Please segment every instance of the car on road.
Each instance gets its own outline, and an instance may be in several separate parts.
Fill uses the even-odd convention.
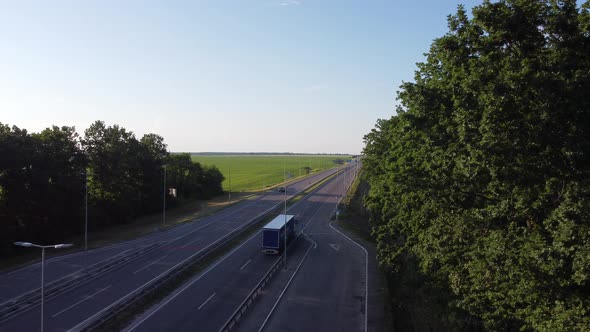
[[[286,188],[285,190],[285,187],[281,187],[277,188],[277,191],[280,192],[285,192]]]

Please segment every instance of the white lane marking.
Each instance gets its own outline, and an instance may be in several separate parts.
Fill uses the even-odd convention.
[[[189,283],[161,304],[158,305],[158,307],[128,329],[125,331],[129,332],[134,330],[151,317],[170,302],[187,289],[202,278],[204,276],[218,265],[222,263],[225,259],[229,257],[235,252],[248,243],[255,237],[259,235],[260,231],[254,234],[239,246],[224,256],[200,275]]]
[[[249,259],[240,269],[240,270],[244,270],[242,269],[251,262],[251,259]]]
[[[77,270],[69,274],[54,280],[48,281],[46,281],[46,285],[49,283],[57,282],[77,274],[85,270],[84,269],[84,268]],[[120,255],[122,255],[128,251],[132,250],[130,249],[129,249],[122,252],[110,256],[91,265],[91,266],[96,265],[103,262],[113,258],[114,257]],[[28,293],[28,291],[9,299],[4,302],[0,303],[0,307],[1,306],[7,303],[14,301],[14,299],[27,293]],[[29,266],[33,268],[34,265]],[[4,276],[0,276],[1,279]]]
[[[197,241],[202,239],[202,237],[197,237],[197,238],[183,246],[181,247],[184,248],[185,248],[191,244]]]
[[[70,306],[55,314],[50,317],[53,318],[54,318],[65,312],[79,304],[91,298],[108,289],[113,285],[110,285],[85,298],[77,302]]]
[[[260,235],[260,231],[254,234],[239,246],[224,256],[195,279],[188,284],[171,297],[126,331],[131,331],[135,329],[162,308],[193,284],[199,280],[210,271],[243,246],[256,236]],[[199,251],[183,261],[172,267],[158,276],[147,282],[142,285],[113,303],[104,308],[100,311],[89,317],[72,328],[67,331],[78,331],[80,330],[91,321],[113,307],[117,304],[125,300],[130,296],[146,285],[161,277],[177,266],[182,264],[201,252],[207,249],[223,239],[214,242]],[[318,188],[307,195],[290,207],[289,210],[303,202],[308,196],[310,196],[319,190]],[[273,206],[257,216],[251,219],[252,220],[258,218],[262,215],[268,214],[268,212],[275,208],[283,202],[273,205]],[[333,172],[322,178],[326,178],[334,174]],[[182,236],[168,243],[169,244],[182,237]],[[194,232],[195,230],[189,233],[189,234]],[[308,222],[305,227],[310,223]]]
[[[332,229],[344,237],[364,251],[365,255],[365,279],[366,277],[365,287],[365,332],[367,331],[368,325],[368,286],[369,282],[368,277],[368,251],[361,245],[334,227],[333,226],[331,221],[329,225]]]
[[[252,239],[260,234],[260,231],[254,234],[240,245],[224,256],[200,275],[190,282],[177,292],[162,303],[155,309],[148,314],[140,320],[127,329],[125,331],[130,332],[136,329],[165,306],[203,277],[230,256],[252,240]],[[300,200],[290,207],[289,210],[298,205],[304,202],[306,198],[316,192],[318,190],[314,190],[313,192],[308,194],[301,200]],[[306,228],[309,223],[317,214],[324,205],[328,203],[322,202],[320,206],[305,226]],[[317,247],[317,243],[315,241],[311,240],[314,244],[314,248]],[[83,323],[78,325],[82,325]]]
[[[153,263],[151,263],[136,271],[133,273],[135,274],[141,271],[158,262],[167,257],[169,255],[166,255],[157,260],[152,262]]]
[[[217,230],[226,226],[224,223],[223,225],[221,225],[218,227],[212,230],[209,230],[212,232]]]
[[[216,223],[218,221],[214,220],[210,222],[189,232],[184,234],[169,241],[169,243],[172,243],[185,237],[202,229]]]
[[[368,251],[361,245],[334,227],[330,221],[329,223],[329,227],[354,244],[364,251],[365,255],[365,280],[366,278],[365,287],[365,322],[364,331],[366,332],[368,328],[368,286],[369,282],[368,271],[368,263],[369,265],[368,256]],[[337,207],[343,199],[343,195],[338,202]],[[353,182],[351,182],[345,192],[347,192]]]
[[[329,244],[335,251],[339,251],[340,245],[338,244]]]
[[[366,249],[356,242],[347,236],[336,229],[332,226],[332,222],[330,222],[329,225],[332,229],[362,249],[365,253],[365,262],[366,260],[365,269],[366,276],[365,291],[365,326],[364,331],[366,332],[368,327],[368,253]],[[312,245],[308,250],[291,277],[268,314],[258,331],[259,332],[263,331],[270,318],[296,274],[306,258],[312,248]],[[315,217],[321,208],[327,202],[323,202],[318,209],[305,225],[300,234],[313,243],[314,250],[317,246],[317,243],[303,232]],[[341,199],[337,202],[340,203]]]
[[[216,294],[217,293],[213,293],[207,300],[198,307],[198,310],[202,310],[200,309],[207,304]]]
[[[298,272],[303,263],[306,259],[311,249],[317,247],[317,243],[310,238],[301,233],[302,234],[310,241],[314,244],[310,245],[303,258],[290,278],[288,282],[281,292],[279,296],[268,314],[262,324],[258,331],[259,332],[263,330],[274,311],[278,305],[295,276]]]
[[[307,235],[305,233],[301,233],[301,235],[302,235],[307,239],[314,244],[314,250],[317,246],[317,243]]]

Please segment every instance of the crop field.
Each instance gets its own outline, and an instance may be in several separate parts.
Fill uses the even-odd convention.
[[[306,175],[308,171],[315,172],[338,166],[337,160],[346,160],[350,159],[350,155],[226,155],[222,154],[216,155],[202,155],[196,154],[191,156],[194,162],[198,162],[204,165],[215,165],[223,174],[225,178],[223,185],[224,190],[229,190],[231,175],[231,191],[236,192],[243,192],[258,191],[283,182],[284,174],[284,169],[288,179]]]

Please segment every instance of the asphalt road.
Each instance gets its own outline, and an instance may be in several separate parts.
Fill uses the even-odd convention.
[[[112,271],[99,275],[90,282],[50,299],[45,300],[45,331],[62,331],[74,328],[104,308],[155,278],[192,255],[203,250],[225,235],[280,203],[284,198],[282,193],[271,192],[257,195],[246,201],[225,209],[214,215],[201,219],[197,222],[189,223],[164,232],[157,232],[136,240],[89,251],[87,255],[87,264],[93,264],[131,250],[158,242],[166,242],[163,246],[129,262]],[[35,264],[0,276],[0,303],[5,302],[25,292],[38,288],[40,279],[40,264]],[[73,273],[83,273],[84,253],[76,253],[53,258],[45,263],[46,283]],[[7,321],[0,322],[0,331],[34,331],[40,329],[40,308],[38,306]],[[293,195],[327,174],[323,173],[289,184],[287,195]]]
[[[359,247],[329,227],[328,222],[335,210],[347,183],[352,180],[352,168],[347,175],[334,178],[290,208],[288,213],[297,215],[299,229],[305,228],[311,239],[302,235],[287,251],[288,259],[287,269],[276,273],[285,278],[294,275],[299,265],[304,263],[292,287],[298,292],[290,296],[300,296],[296,302],[285,301],[292,307],[279,306],[276,313],[269,322],[269,331],[354,331],[365,330],[365,254]],[[130,324],[126,331],[218,331],[237,309],[280,257],[261,254],[261,233],[257,233],[210,268],[182,286],[173,294]],[[252,310],[263,308],[263,313],[255,316],[264,319],[269,306],[263,302],[271,302],[278,297],[264,290],[262,303],[254,303]],[[315,247],[305,262],[306,253],[311,246]],[[252,332],[251,325],[238,325]],[[291,316],[294,312],[310,316]],[[283,310],[294,310],[286,315]],[[263,323],[254,319],[254,325]]]
[[[262,237],[260,231],[229,254],[221,259],[213,266],[183,286],[175,293],[134,322],[129,326],[128,331],[161,331],[165,330],[184,331],[192,331],[196,327],[203,331],[217,331],[222,326],[268,271],[281,256],[266,255],[261,252]],[[310,194],[288,209],[288,214],[295,214],[297,222],[299,229],[310,220],[322,206],[321,202],[316,201],[317,191]],[[306,245],[298,242],[291,248],[293,252],[289,254],[289,260],[292,254],[294,259],[305,251],[298,248]]]
[[[367,254],[364,248],[352,241],[332,225],[330,218],[336,210],[342,188],[342,183],[348,183],[350,178],[339,176],[331,185],[323,188],[318,198],[324,201],[326,213],[320,213],[310,221],[304,232],[307,238],[314,242],[315,246],[298,270],[292,265],[293,274],[285,274],[270,283],[267,291],[239,323],[237,331],[367,331],[367,295],[368,290],[367,279]],[[339,193],[331,196],[330,193]]]

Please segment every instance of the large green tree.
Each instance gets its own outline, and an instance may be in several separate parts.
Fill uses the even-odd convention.
[[[139,174],[141,174],[140,159],[140,144],[133,133],[117,125],[107,127],[103,121],[96,121],[86,130],[82,143],[86,154],[88,158],[89,200],[95,208],[93,217],[104,223],[108,224],[125,222],[140,213],[141,199],[139,193],[141,186]]]
[[[178,198],[199,198],[206,199],[223,193],[221,185],[224,178],[220,171],[215,167],[204,167],[200,164],[192,161],[190,154],[186,153],[171,154],[167,161],[168,182],[170,187],[177,189]]]
[[[164,166],[169,156],[163,137],[156,134],[145,134],[140,141],[139,161],[140,169],[140,174],[141,188],[139,192],[143,212],[153,212],[159,210],[162,205],[163,181]]]
[[[376,128],[365,137],[365,170],[372,187],[367,203],[372,212],[381,263],[394,270],[402,252],[416,256],[423,271],[451,290],[457,296],[454,304],[481,318],[491,330],[530,329],[548,331],[589,329],[590,323],[590,100],[590,2],[586,1],[579,9],[575,1],[502,0],[475,6],[470,17],[461,6],[457,13],[449,18],[449,33],[434,41],[424,63],[419,63],[414,82],[402,84],[399,94],[400,106],[392,119],[379,121]]]
[[[79,145],[78,137],[73,127],[56,127],[48,128],[37,134],[30,134],[25,130],[0,124],[0,249],[8,249],[13,241],[22,240],[44,243],[62,239],[81,230],[83,199],[83,178],[81,174],[84,170],[85,159]]]
[[[31,208],[33,203],[31,199],[32,194],[31,190],[32,186],[32,166],[34,162],[36,153],[35,141],[24,129],[20,129],[16,126],[10,127],[8,125],[0,124],[0,238],[1,244],[0,249],[4,249],[9,248],[12,240],[24,234],[31,221],[28,212]]]
[[[32,167],[33,180],[31,189],[33,193],[32,199],[35,203],[35,207],[28,212],[37,220],[45,221],[45,227],[32,227],[37,234],[42,234],[44,240],[61,241],[66,236],[80,232],[83,228],[84,188],[84,174],[86,163],[86,159],[80,146],[79,139],[74,127],[59,127],[53,126],[31,136],[36,140],[35,162]]]
[[[15,126],[11,127],[0,123],[0,254],[13,248],[13,241],[29,241],[48,244],[82,232],[84,225],[85,180],[88,179],[88,199],[90,230],[128,221],[134,217],[161,210],[164,187],[164,171],[166,164],[170,172],[167,187],[177,188],[180,195],[177,199],[168,198],[173,204],[182,199],[206,199],[222,193],[221,186],[224,176],[215,168],[205,167],[192,162],[189,154],[170,155],[162,137],[155,134],[146,134],[138,141],[133,133],[117,125],[107,126],[103,121],[96,121],[85,132],[84,139],[80,138],[73,127],[53,127],[32,134]]]

